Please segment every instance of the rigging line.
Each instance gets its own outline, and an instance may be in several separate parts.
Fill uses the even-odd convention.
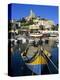
[[[26,48],[22,53],[24,54],[25,50],[27,52],[27,51],[29,47],[29,43]],[[25,54],[27,55],[27,53]]]
[[[34,69],[35,65],[33,65],[32,70],[33,68],[32,75],[34,74]],[[35,70],[37,71],[37,67]],[[35,52],[35,54],[36,54],[36,53]],[[38,62],[37,61],[37,63],[38,63]]]
[[[50,58],[50,61],[56,69],[58,71],[57,67],[56,66],[52,61]]]
[[[49,60],[53,65],[58,72],[58,70],[56,66],[53,62],[48,56],[44,54]]]
[[[41,50],[37,49],[40,50],[38,51],[39,55],[40,56],[41,56],[40,51]],[[41,67],[39,68],[40,70],[41,72]],[[42,64],[42,60],[41,58],[41,62]],[[39,48],[39,47],[41,46],[37,47]]]
[[[39,65],[37,69],[36,67],[36,72],[38,68],[39,70]],[[35,66],[36,65],[34,65],[33,70]],[[38,49],[36,50],[40,51]],[[40,55],[39,51],[38,53]],[[39,62],[38,60],[37,63]],[[38,65],[40,64],[35,64]]]
[[[39,56],[41,56],[40,49],[41,46],[38,46],[38,50]],[[41,58],[41,64],[42,62],[42,56]],[[41,67],[39,68],[40,70],[41,72]]]
[[[50,73],[52,73],[50,69],[48,63],[47,65],[48,69]],[[43,54],[41,55],[45,58],[47,57]],[[47,61],[46,58],[45,61]]]
[[[46,64],[51,75],[51,73],[52,73],[49,67],[48,63]],[[47,61],[46,58],[45,61]]]
[[[50,73],[51,74],[52,73],[50,69],[48,63],[47,66]]]

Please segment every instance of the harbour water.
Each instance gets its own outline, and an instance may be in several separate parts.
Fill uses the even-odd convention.
[[[19,75],[23,76],[21,75],[34,75],[39,74],[37,75],[43,74],[41,75],[45,74],[43,75],[48,74],[57,74],[58,72],[58,47],[57,46],[53,46],[50,51],[51,52],[51,56],[49,61],[48,64],[38,64],[32,65],[34,64],[30,65],[26,64],[21,55],[21,53],[17,48],[11,55],[11,61],[12,75],[18,76]]]

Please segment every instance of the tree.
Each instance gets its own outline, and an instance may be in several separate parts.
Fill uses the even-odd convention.
[[[55,25],[52,25],[51,29],[54,30],[55,30]]]
[[[55,29],[55,30],[59,31],[58,30],[59,25],[57,23]]]
[[[31,18],[28,23],[30,25],[34,24],[33,23],[33,20]]]
[[[44,30],[44,25],[41,25],[39,26],[40,30]]]
[[[25,23],[26,21],[27,20],[23,17],[20,21],[20,22]]]
[[[54,25],[53,24],[51,29],[53,30],[56,30],[57,32],[58,28],[58,24]]]

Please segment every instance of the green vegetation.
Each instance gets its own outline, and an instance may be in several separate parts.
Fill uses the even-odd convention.
[[[44,30],[44,26],[42,25],[39,26],[40,30]]]
[[[55,30],[58,31],[58,24],[54,25],[52,25],[51,30]]]
[[[41,21],[41,20],[44,21],[44,23],[43,24],[45,24],[45,21],[49,22],[49,20],[44,18],[42,18],[40,16],[37,17],[37,16],[35,16],[35,14],[32,11],[30,11],[30,15],[29,16],[27,16],[27,19],[24,17],[22,19],[16,21],[16,20],[13,20],[13,22],[10,21],[8,21],[9,30],[14,29],[15,30],[15,29],[20,29],[21,28],[21,29],[29,29],[29,26],[34,24],[36,28],[37,27],[38,29],[40,29],[40,30],[55,30],[58,31],[58,27],[60,25],[56,24],[55,26],[54,23],[51,21],[50,24],[47,23],[45,27],[44,25],[40,24],[40,25],[38,24],[39,23],[39,20]],[[37,20],[37,22],[34,22],[35,20]],[[35,29],[34,26],[32,28]],[[20,23],[20,26],[19,26],[19,23]],[[46,28],[46,26],[49,26]],[[38,25],[36,26],[37,23]],[[51,24],[51,25],[50,25]],[[50,26],[49,25],[50,25]],[[51,27],[50,27],[51,26]],[[39,27],[39,28],[38,28]]]

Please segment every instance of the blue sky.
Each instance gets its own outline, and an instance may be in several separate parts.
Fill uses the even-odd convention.
[[[58,22],[58,6],[52,6],[38,5],[34,5],[20,4],[12,4],[11,7],[11,18],[14,19],[18,20],[19,19],[23,17],[24,17],[28,16],[31,9],[32,9],[34,13],[38,16],[42,16],[40,17],[52,20],[57,24]],[[9,12],[10,12],[10,11],[9,10]],[[9,16],[8,17],[9,19]]]

